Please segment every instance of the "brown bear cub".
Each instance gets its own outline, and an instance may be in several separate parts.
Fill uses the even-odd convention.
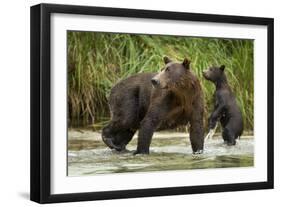
[[[230,87],[228,84],[226,76],[224,72],[225,66],[223,65],[219,67],[212,67],[205,71],[203,73],[204,78],[214,83],[216,87],[216,90],[214,95],[215,101],[214,111],[213,111],[208,120],[209,134],[212,134],[218,120],[220,120],[221,125],[223,130],[222,135],[224,142],[228,145],[236,145],[236,139],[242,135],[243,129],[243,123],[242,114],[236,102],[235,96],[232,92]]]
[[[190,139],[193,153],[198,154],[203,152],[204,137],[203,122],[203,110],[204,112],[203,96],[200,83],[197,78],[190,69],[190,62],[187,58],[182,62],[173,62],[168,57],[164,57],[164,61],[165,65],[159,73],[139,73],[117,83],[112,89],[109,99],[109,103],[111,114],[111,119],[108,125],[103,128],[102,133],[102,139],[107,146],[118,151],[124,150],[126,146],[131,140],[136,131],[139,130],[138,137],[137,148],[134,154],[148,154],[153,134],[155,130],[171,129],[183,125],[190,124]]]

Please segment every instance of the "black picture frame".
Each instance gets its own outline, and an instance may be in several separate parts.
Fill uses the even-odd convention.
[[[40,203],[47,203],[96,200],[140,197],[203,193],[265,189],[272,189],[274,186],[274,150],[273,144],[274,120],[273,94],[274,95],[273,81],[274,69],[273,71],[274,53],[273,45],[274,39],[274,20],[270,18],[220,15],[202,14],[161,11],[125,9],[66,5],[44,4],[40,4],[31,7],[31,34],[30,38],[31,46],[31,55],[30,59],[31,67],[31,144],[30,160],[31,162],[30,177],[30,200]],[[175,20],[214,23],[225,23],[255,25],[262,25],[267,26],[267,59],[268,57],[267,70],[268,83],[267,88],[267,112],[268,116],[267,123],[268,130],[267,139],[267,181],[263,182],[255,182],[232,184],[224,184],[199,186],[177,187],[146,189],[127,190],[99,192],[91,192],[68,194],[51,194],[50,189],[51,171],[50,152],[51,147],[50,138],[51,121],[50,106],[51,95],[50,90],[50,81],[51,77],[50,70],[50,15],[53,13],[61,13],[91,15],[122,17],[145,18],[168,20]]]

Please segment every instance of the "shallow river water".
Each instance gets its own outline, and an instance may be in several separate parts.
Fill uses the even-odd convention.
[[[253,136],[242,136],[236,145],[231,147],[224,145],[220,135],[218,134],[212,139],[205,142],[204,154],[197,156],[193,156],[187,133],[169,132],[156,132],[153,137],[149,155],[132,155],[132,151],[136,149],[136,137],[128,144],[126,152],[118,152],[110,150],[102,141],[100,133],[95,132],[88,130],[72,130],[68,131],[68,176],[86,176],[98,174],[133,172],[161,171],[166,170],[181,170],[194,169],[215,168],[238,167],[249,167],[254,165],[254,141]]]

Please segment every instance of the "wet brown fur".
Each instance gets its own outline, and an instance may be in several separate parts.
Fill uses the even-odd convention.
[[[112,114],[111,122],[103,130],[103,137],[111,137],[116,145],[125,145],[131,140],[133,135],[137,129],[139,130],[138,143],[136,153],[149,153],[149,148],[153,132],[157,130],[170,129],[180,126],[186,126],[189,122],[190,126],[190,138],[193,152],[202,151],[204,142],[203,129],[203,115],[204,109],[202,89],[197,78],[189,68],[189,63],[184,69],[180,63],[169,63],[169,65],[178,67],[164,78],[160,74],[148,73],[138,74],[128,78],[120,82],[112,89],[110,97],[110,107]],[[159,77],[160,81],[164,81],[165,88],[157,87],[152,87],[151,80],[155,77]],[[179,73],[173,77],[176,72]]]

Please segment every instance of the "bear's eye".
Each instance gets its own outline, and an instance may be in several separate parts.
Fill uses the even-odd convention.
[[[168,67],[164,70],[167,72],[171,71],[170,70],[170,68]]]

